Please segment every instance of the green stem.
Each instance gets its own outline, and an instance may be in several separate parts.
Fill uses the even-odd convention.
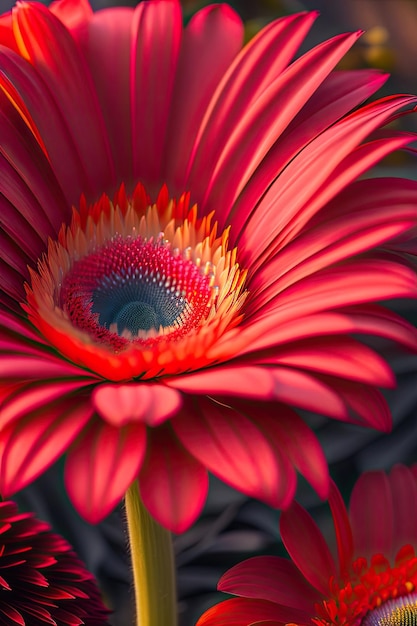
[[[134,579],[136,606],[137,626],[177,626],[177,612],[174,557],[173,553],[171,533],[159,525],[148,512],[141,500],[136,480],[127,491],[125,499],[129,537]]]

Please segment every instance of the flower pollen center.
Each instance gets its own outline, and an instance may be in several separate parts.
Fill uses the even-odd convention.
[[[172,254],[169,243],[165,242],[162,235],[156,241],[130,236],[124,238],[117,234],[107,243],[76,263],[63,282],[60,294],[60,305],[77,328],[88,333],[98,341],[104,341],[119,350],[128,341],[154,340],[156,335],[163,336],[175,334],[177,339],[192,328],[197,326],[206,315],[212,294],[208,276],[201,273],[198,267],[178,253]]]

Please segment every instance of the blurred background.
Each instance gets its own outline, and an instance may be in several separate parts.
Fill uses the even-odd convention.
[[[230,3],[245,21],[247,41],[268,22],[278,17],[300,11],[318,9],[321,14],[299,53],[338,33],[360,29],[366,32],[343,61],[343,69],[375,67],[392,73],[383,93],[417,93],[417,0],[286,0],[235,0]],[[222,597],[214,591],[219,576],[233,564],[254,554],[284,554],[278,535],[278,513],[259,503],[245,498],[213,478],[207,504],[203,515],[191,530],[175,539],[180,605],[180,626],[192,626],[202,611]],[[410,464],[417,461],[417,357],[405,354],[386,345],[381,346],[398,375],[398,388],[386,394],[392,408],[394,423],[392,434],[382,436],[372,431],[329,421],[317,415],[305,415],[305,420],[315,428],[329,460],[332,475],[347,498],[358,474],[366,469],[388,468],[399,462]],[[35,511],[70,541],[80,556],[97,577],[107,601],[114,612],[111,622],[113,626],[127,626],[133,623],[133,598],[122,506],[100,525],[91,527],[78,517],[68,500],[63,486],[62,464],[58,464],[17,498],[22,508]],[[417,177],[417,164],[414,156],[405,152],[390,158],[377,171],[396,176]],[[300,480],[298,499],[309,508],[320,524],[326,525],[329,520],[327,507],[320,502],[310,488]],[[95,10],[118,5],[136,5],[135,0],[90,0]],[[413,322],[417,321],[417,305],[396,302],[393,306]],[[200,0],[182,0],[186,22],[196,10],[210,3]],[[402,123],[407,130],[417,130],[417,116],[408,116]],[[6,11],[15,3],[10,0],[0,0],[0,6]]]

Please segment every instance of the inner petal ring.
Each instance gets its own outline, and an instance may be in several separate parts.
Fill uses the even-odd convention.
[[[219,356],[210,357],[210,349],[224,333],[238,325],[242,319],[241,309],[247,295],[245,288],[246,271],[241,269],[237,261],[237,249],[228,249],[229,228],[218,234],[212,214],[198,218],[197,206],[189,207],[189,194],[183,194],[178,201],[170,200],[166,187],[162,189],[155,204],[151,204],[143,186],[139,184],[129,199],[122,186],[112,202],[106,195],[91,206],[82,198],[79,210],[73,209],[72,224],[62,226],[57,239],[49,242],[48,251],[38,262],[38,271],[31,270],[31,284],[26,286],[27,301],[22,304],[32,322],[51,345],[72,361],[110,380],[146,379],[198,369],[219,361]]]

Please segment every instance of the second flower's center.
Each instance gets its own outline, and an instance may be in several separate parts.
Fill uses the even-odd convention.
[[[370,612],[362,622],[362,626],[417,626],[417,593],[413,593],[406,596],[386,601],[378,608]]]
[[[408,544],[402,547],[397,554],[393,564],[381,554],[374,555],[370,560],[360,557],[353,562],[345,580],[338,581],[334,580],[330,581],[331,598],[317,605],[318,617],[312,620],[316,626],[417,626],[417,559],[413,547]]]

